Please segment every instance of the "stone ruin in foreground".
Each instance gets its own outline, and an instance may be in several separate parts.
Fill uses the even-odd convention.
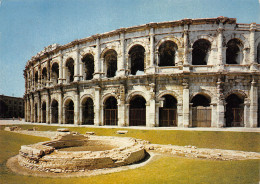
[[[73,172],[106,168],[118,167],[131,164],[142,160],[145,156],[145,150],[143,145],[143,141],[124,137],[107,137],[105,138],[101,136],[87,136],[69,133],[64,133],[62,134],[58,134],[56,138],[50,141],[42,142],[30,145],[23,145],[20,150],[18,159],[18,163],[23,166],[33,170],[58,173],[65,172]]]

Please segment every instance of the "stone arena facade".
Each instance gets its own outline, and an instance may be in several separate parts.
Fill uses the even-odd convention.
[[[169,127],[173,126],[182,127],[259,127],[260,111],[259,105],[260,101],[260,25],[255,23],[247,24],[237,23],[235,18],[219,17],[217,18],[192,19],[148,24],[126,28],[121,28],[117,30],[73,41],[64,45],[53,44],[49,46],[28,61],[24,70],[25,84],[25,121],[30,122],[38,122],[52,124],[95,125],[102,126],[107,125],[126,126]]]

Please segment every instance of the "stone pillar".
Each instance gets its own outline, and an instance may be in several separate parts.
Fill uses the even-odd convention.
[[[146,122],[146,126],[151,127],[155,127],[156,116],[155,111],[156,113],[156,106],[155,95],[156,97],[155,92],[155,85],[156,84],[152,83],[148,86],[150,86],[150,100],[148,104],[147,102],[145,103],[150,105],[145,107],[150,107],[146,109],[146,114],[147,112],[146,118],[147,116]]]
[[[59,80],[58,78],[59,84],[62,84],[63,82],[63,58],[62,51],[60,51],[59,54],[59,62],[60,60],[59,67]]]
[[[193,121],[192,116],[192,107],[193,103],[189,103],[189,123],[188,127],[193,127],[193,126],[192,119]],[[185,124],[184,127],[186,127]]]
[[[120,34],[120,48],[121,52],[120,50],[121,53],[119,58],[118,59],[118,66],[117,75],[118,77],[122,77],[125,76],[125,34],[124,29]]]
[[[33,95],[31,98],[31,120],[29,121],[34,122],[34,108]]]
[[[129,126],[129,114],[130,104],[126,103],[125,106],[125,126]]]
[[[94,103],[94,125],[98,126],[101,125],[101,121],[100,117],[101,117],[100,113],[100,109],[101,103],[100,104],[101,88],[99,87],[95,87]]]
[[[49,94],[48,95],[46,101],[46,123],[49,124],[50,124],[50,110],[51,104]]]
[[[47,74],[46,85],[47,87],[50,86],[50,60],[48,60],[47,63]]]
[[[189,40],[188,39],[188,31],[189,27],[188,25],[184,25],[184,41],[183,39],[184,45],[184,56],[183,61],[184,59],[183,65],[186,66],[190,64],[188,60],[188,55],[189,51],[188,44]]]
[[[253,78],[253,81],[251,82],[250,97],[250,113],[249,124],[246,126],[252,128],[257,127],[258,116],[257,112],[258,114],[258,89],[257,84]]]
[[[154,59],[155,61],[154,57],[155,59],[154,52],[155,48],[154,47],[154,29],[152,26],[150,29],[150,36],[149,34],[150,42],[150,61],[148,66],[146,66],[146,70],[148,74],[152,74],[155,73],[155,68],[156,68],[154,64]]]
[[[217,110],[217,104],[216,103],[212,103],[210,104],[211,110],[211,127],[217,127],[217,120],[216,122],[217,118],[216,112]]]
[[[94,79],[99,79],[100,77],[101,68],[100,57],[100,39],[98,36],[96,39],[96,50],[95,59],[94,74]]]
[[[217,31],[218,31],[217,44],[218,48],[217,59],[217,71],[222,71],[224,70],[223,59],[223,32],[224,28],[223,27],[223,23],[219,23],[219,27]]]
[[[124,101],[120,100],[118,104],[118,126],[120,127],[124,127],[125,125],[125,105]]]
[[[79,110],[80,106],[79,97],[79,92],[76,92],[75,96],[74,111],[74,123],[75,125],[79,125]]]
[[[79,81],[79,47],[77,44],[76,48],[76,52],[75,50],[76,54],[76,57],[74,69],[74,81],[77,81],[75,82]]]
[[[219,77],[217,84],[217,99],[218,97],[217,101],[216,116],[216,122],[217,120],[216,124],[217,128],[221,128],[225,126],[225,108],[224,104],[225,100],[223,94],[223,83],[221,79]]]
[[[58,111],[58,122],[59,124],[63,124],[63,109],[62,111],[63,103],[63,97],[62,90],[59,95]]]
[[[244,105],[244,127],[250,127],[250,120],[249,122],[250,118],[250,106],[249,99],[246,99]]]
[[[79,109],[79,125],[82,125],[83,123],[83,110],[84,106],[81,105],[83,104],[80,104]]]
[[[80,65],[80,69],[79,73],[80,81],[83,81],[84,79],[83,72],[84,74],[84,62],[83,64],[82,60],[80,60],[80,64],[78,65]]]
[[[256,71],[257,69],[257,65],[255,64],[257,64],[256,60],[255,47],[255,37],[256,23],[252,23],[250,26],[250,37],[249,41],[250,47],[250,61],[249,63],[251,64],[250,69],[252,71]]]
[[[38,94],[38,98],[37,109],[37,114],[38,116],[36,122],[40,123],[41,121],[41,101],[40,94]]]
[[[177,106],[177,115],[176,113],[177,119],[177,127],[184,127],[183,122],[183,107],[182,103],[178,103]]]
[[[189,98],[189,86],[188,79],[186,78],[184,78],[183,83],[183,127],[189,127],[189,123],[190,119],[189,121],[190,108],[189,103],[190,105]]]

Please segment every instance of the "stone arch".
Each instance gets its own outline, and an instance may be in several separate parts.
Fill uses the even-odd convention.
[[[73,96],[66,96],[63,101],[63,107],[65,107],[65,106],[68,102],[68,101],[72,100],[74,103],[74,99]]]
[[[74,73],[75,61],[73,57],[69,57],[65,60],[64,65],[64,66],[66,70],[66,76],[63,76],[68,78],[66,79],[67,83],[72,82],[73,82],[74,78]]]
[[[85,99],[90,98],[94,101],[94,99],[93,95],[89,94],[84,94],[80,99],[80,104],[82,104],[83,103]]]
[[[226,44],[227,49],[226,50],[226,63],[229,64],[242,64],[243,58],[244,57],[245,57],[243,53],[243,48],[245,48],[243,42],[238,38],[231,38]]]
[[[159,125],[160,127],[164,127],[177,126],[177,111],[178,101],[175,95],[170,94],[168,93],[164,93],[166,94],[161,94],[160,96],[161,100],[163,97],[163,100],[161,105],[159,108]]]
[[[51,111],[50,109],[51,117],[51,123],[58,123],[58,117],[59,119],[58,113],[59,103],[60,103],[56,98],[52,98],[51,101]]]
[[[136,45],[140,45],[141,46],[145,49],[145,53],[148,53],[149,52],[149,48],[147,44],[143,41],[137,40],[134,41],[128,44],[125,52],[127,55],[131,49]]]
[[[204,91],[195,92],[190,95],[190,101],[197,95],[202,95],[206,97],[207,98],[212,102],[213,99],[214,101],[214,96],[211,92],[207,90],[202,90]]]
[[[118,99],[113,95],[108,95],[110,96],[105,96],[107,97],[102,100],[104,100],[103,103],[104,108],[103,109],[103,119],[104,125],[117,125],[118,123]]]
[[[81,109],[82,117],[82,124],[93,125],[94,125],[94,101],[92,97],[93,96],[86,94],[88,95],[84,95],[81,99],[80,105]]]
[[[118,100],[119,100],[116,94],[112,93],[108,93],[102,96],[102,101],[101,99],[103,105],[107,99],[112,96],[113,97],[115,97],[117,101],[117,105],[118,104]]]
[[[74,120],[75,104],[73,98],[69,97],[68,96],[65,100],[64,98],[64,103],[62,104],[64,104],[65,120],[65,124],[74,124]]]
[[[117,51],[114,49],[110,49],[106,50],[105,48],[105,53],[104,51],[102,56],[103,60],[103,70],[104,68],[103,72],[105,72],[106,76],[107,77],[109,78],[117,76],[116,75],[117,69],[118,55]]]
[[[58,84],[59,72],[62,72],[60,71],[59,70],[59,63],[57,62],[53,62],[51,66],[51,74],[50,79],[51,77],[51,81],[54,85]]]
[[[244,105],[245,99],[243,94],[239,93],[232,93],[225,97],[225,116],[226,124],[225,122],[226,127],[243,127],[244,125]]]
[[[160,92],[157,96],[156,98],[157,102],[160,101],[161,98],[165,95],[170,95],[174,97],[174,99],[175,97],[178,103],[182,102],[182,98],[181,97],[177,92],[168,90],[166,91]]]
[[[225,37],[226,43],[225,41],[225,46],[226,46],[228,42],[232,39],[236,39],[240,40],[243,46],[243,48],[250,48],[250,46],[248,40],[241,34],[237,34],[233,33],[233,34],[226,35]]]
[[[143,95],[134,95],[130,98],[129,105],[129,126],[145,126],[146,124],[146,102],[147,102]]]
[[[107,51],[112,50],[114,50],[117,54],[117,56],[119,52],[118,51],[117,46],[113,45],[108,45],[110,46],[107,46],[101,51],[100,58],[104,58],[104,54],[105,55]]]
[[[228,92],[224,95],[225,100],[229,95],[234,94],[235,94],[242,98],[247,99],[248,97],[248,96],[244,91],[240,90],[232,90]]]
[[[81,60],[84,66],[84,79],[89,80],[93,79],[94,73],[95,60],[94,55],[90,53],[86,53],[82,58]]]
[[[92,55],[95,57],[95,53],[92,49],[88,49],[85,51],[80,53],[80,60],[82,60],[87,54],[91,54]]]
[[[174,42],[177,46],[178,48],[177,49],[181,48],[182,46],[182,42],[177,38],[173,36],[169,36],[165,37],[161,39],[157,42],[155,47],[155,51],[158,52],[160,45],[164,43],[166,41],[170,41]]]
[[[195,95],[193,95],[191,100],[190,101],[192,104],[191,111],[192,109],[192,122],[191,126],[194,127],[211,127],[211,116],[212,112],[211,105],[211,99],[209,95],[206,94],[208,93],[198,93]]]
[[[192,46],[192,65],[207,65],[208,63],[210,53],[212,45],[210,41],[206,39],[202,38],[195,41]]]
[[[134,75],[138,75],[138,71],[140,72],[144,72],[145,66],[145,49],[142,45],[138,44],[136,44],[131,47],[128,53],[128,69],[130,69],[131,74]]]
[[[192,46],[197,40],[204,39],[210,42],[211,44],[211,48],[217,47],[216,44],[214,37],[213,37],[209,35],[198,35],[196,36],[192,39],[190,39],[190,45]]]
[[[131,99],[133,99],[131,98],[138,95],[143,97],[146,101],[146,103],[147,103],[149,99],[147,98],[144,92],[140,91],[136,91],[132,92],[129,94],[128,95],[126,98],[126,103],[129,104]]]

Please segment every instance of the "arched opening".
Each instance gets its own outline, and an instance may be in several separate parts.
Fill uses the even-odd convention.
[[[175,66],[175,62],[176,52],[178,48],[177,44],[172,41],[166,41],[162,43],[159,48],[159,61],[158,65],[161,66]]]
[[[82,119],[82,124],[89,125],[94,125],[94,107],[93,100],[91,98],[87,98],[87,99],[83,101],[82,106],[82,115],[83,121]]]
[[[159,110],[159,125],[160,127],[164,127],[177,126],[177,102],[176,98],[175,98],[171,95],[165,95],[161,98],[165,99],[163,101],[163,107],[160,107]]]
[[[42,123],[46,123],[46,102],[43,102],[42,105]]]
[[[45,87],[46,86],[47,80],[47,70],[45,66],[42,70],[42,83]]]
[[[208,40],[204,39],[200,39],[196,41],[195,41],[192,48],[192,65],[207,65],[208,62],[209,52],[211,48],[211,44]]]
[[[257,127],[260,127],[260,96],[258,99],[258,108],[257,115],[258,115],[257,118],[258,116],[257,121]]]
[[[257,63],[260,64],[260,43],[258,43],[257,50]]]
[[[67,73],[66,77],[67,77],[66,79],[67,83],[72,82],[73,82],[74,78],[74,60],[71,58],[69,58],[66,63],[66,73]]]
[[[55,100],[53,100],[51,106],[51,123],[58,123],[58,102]]]
[[[58,83],[59,71],[59,67],[58,63],[54,63],[52,66],[51,73],[51,81],[53,85],[59,84]]]
[[[2,100],[0,100],[0,118],[6,118],[7,116],[8,109],[8,105]]]
[[[38,85],[38,71],[36,71],[35,74],[35,86],[37,89]]]
[[[34,122],[37,122],[38,120],[38,113],[37,102],[34,106]]]
[[[129,117],[129,126],[145,126],[146,124],[146,101],[142,96],[138,95],[137,95],[133,97],[130,102]]]
[[[210,127],[211,125],[211,108],[210,106],[211,100],[205,96],[200,94],[194,96],[191,101],[192,105],[192,127]]]
[[[118,121],[118,111],[117,102],[116,98],[111,96],[112,97],[110,97],[105,101],[104,106],[104,125],[117,125]]]
[[[244,99],[235,94],[230,94],[226,99],[226,110],[225,115],[226,123],[226,127],[243,127],[244,125],[244,120],[243,122],[244,116]]]
[[[69,99],[65,104],[65,123],[68,124],[74,124],[74,103],[73,101]]]
[[[240,63],[242,60],[242,55],[241,51],[242,47],[242,42],[240,40],[236,39],[232,39],[227,43],[226,58],[226,63],[229,64],[240,64]]]
[[[83,77],[87,80],[89,80],[93,79],[94,69],[94,56],[91,54],[87,54],[87,56],[86,54],[82,60],[83,64],[84,62],[85,68],[85,77]]]
[[[112,50],[108,50],[104,55],[104,61],[106,70],[106,74],[108,78],[110,78],[116,76],[117,66],[117,55],[116,51],[111,49]]]
[[[136,45],[132,47],[129,52],[129,56],[130,62],[129,60],[131,73],[133,75],[138,75],[141,71],[141,73],[144,72],[144,65],[145,51],[144,47],[140,45]]]

